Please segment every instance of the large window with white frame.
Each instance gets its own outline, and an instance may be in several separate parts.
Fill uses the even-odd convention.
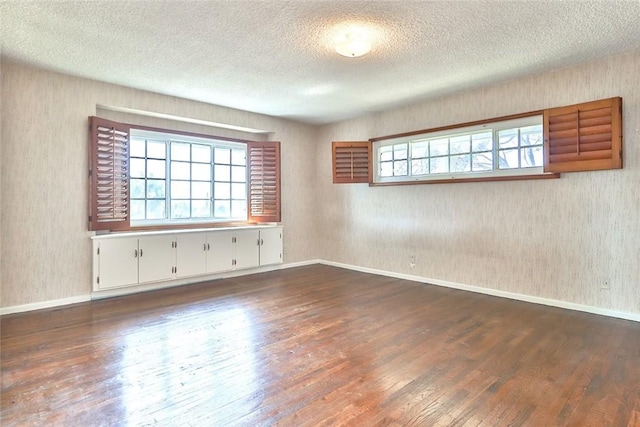
[[[377,141],[373,145],[374,182],[382,183],[391,182],[430,180],[466,179],[499,176],[543,174],[543,137],[542,116],[538,115],[471,126]]]
[[[130,191],[131,221],[132,225],[152,225],[190,223],[190,222],[243,221],[247,220],[247,151],[246,144],[185,135],[181,135],[142,130],[132,128],[130,134]]]

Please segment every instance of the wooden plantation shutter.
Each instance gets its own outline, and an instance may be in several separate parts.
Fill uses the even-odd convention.
[[[620,97],[550,109],[544,111],[544,172],[563,172],[614,169],[622,168],[622,101]]]
[[[333,174],[333,183],[367,183],[371,182],[371,145],[369,141],[347,141],[339,142],[333,141],[332,146]]]
[[[90,131],[90,166],[89,170],[90,190],[89,204],[90,202],[89,225],[89,230],[108,230],[121,231],[130,229],[129,174],[129,126],[96,117],[89,117]]]
[[[280,142],[270,142],[247,142],[248,185],[248,220],[251,222],[281,222],[280,177]]]

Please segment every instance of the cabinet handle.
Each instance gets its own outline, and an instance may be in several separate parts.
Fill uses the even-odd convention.
[[[260,239],[260,245],[263,245],[263,239]]]
[[[143,252],[141,248],[139,251],[140,258],[141,257],[143,256]]]
[[[207,243],[207,248],[208,252],[210,249],[210,245],[211,244]]]
[[[206,251],[207,249],[206,243],[204,243],[203,246],[203,251]]]
[[[137,258],[138,256],[138,251],[136,248],[134,251],[134,258]]]

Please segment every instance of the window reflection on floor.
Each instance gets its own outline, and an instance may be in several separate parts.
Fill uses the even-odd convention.
[[[135,329],[125,337],[119,376],[122,388],[122,405],[128,422],[135,425],[166,420],[171,414],[166,412],[168,408],[181,407],[180,423],[185,425],[185,409],[198,406],[198,415],[206,414],[208,420],[212,422],[231,413],[248,413],[252,409],[245,406],[255,406],[258,402],[253,401],[258,384],[256,377],[256,360],[252,319],[246,307],[237,306],[223,309],[217,307],[198,323],[193,321],[183,322],[177,317],[184,316],[189,317],[190,313],[182,313],[172,319],[159,319]]]

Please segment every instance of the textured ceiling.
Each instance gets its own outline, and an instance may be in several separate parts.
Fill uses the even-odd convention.
[[[640,49],[640,1],[373,1],[64,1],[0,1],[3,55],[15,60],[74,75],[235,108],[314,123],[326,123],[410,103],[423,99],[574,64],[613,54]],[[365,24],[374,44],[371,53],[359,59],[338,56],[332,47],[338,31],[351,24]]]

